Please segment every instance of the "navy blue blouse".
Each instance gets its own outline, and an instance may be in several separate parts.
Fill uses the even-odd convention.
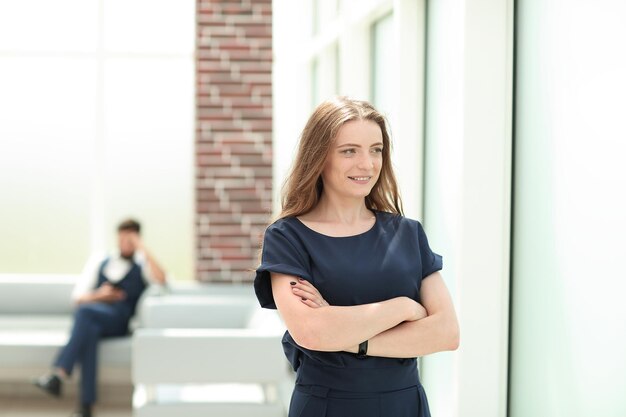
[[[431,251],[425,232],[420,222],[390,213],[375,211],[376,222],[371,229],[358,235],[343,237],[331,237],[312,230],[295,217],[280,219],[268,227],[265,233],[261,264],[257,269],[254,284],[256,295],[262,307],[276,309],[271,287],[270,272],[282,273],[304,278],[312,283],[330,305],[343,306],[366,304],[404,296],[420,301],[420,288],[422,279],[442,268],[442,257]],[[295,371],[298,367],[300,354],[305,354],[323,362],[327,365],[347,366],[355,355],[345,352],[314,352],[298,346],[287,331],[283,340],[285,352]],[[385,366],[384,362],[401,361],[405,359],[376,358],[380,363],[375,364],[369,361],[369,366]],[[356,360],[355,365],[363,366],[365,361]]]

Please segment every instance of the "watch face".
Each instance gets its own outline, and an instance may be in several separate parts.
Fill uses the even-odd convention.
[[[366,357],[368,342],[366,341],[359,344],[359,348],[358,350],[357,357],[362,358]]]

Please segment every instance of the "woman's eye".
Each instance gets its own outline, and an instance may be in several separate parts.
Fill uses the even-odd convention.
[[[372,151],[374,153],[382,153],[383,149],[384,148],[373,148]]]
[[[355,149],[350,148],[348,149],[342,150],[341,153],[344,154],[349,155],[354,154],[356,153]]]

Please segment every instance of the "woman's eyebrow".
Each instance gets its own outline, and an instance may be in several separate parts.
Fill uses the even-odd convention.
[[[361,146],[360,144],[346,143],[347,144],[338,145],[337,148],[346,147],[355,147],[360,148]],[[370,147],[377,146],[382,146],[383,144],[382,142],[378,142],[371,145],[370,146]]]

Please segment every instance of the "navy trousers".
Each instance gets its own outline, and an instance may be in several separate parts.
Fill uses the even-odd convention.
[[[292,395],[289,411],[289,417],[344,417],[348,416],[371,417],[430,417],[429,407],[423,387],[419,383],[418,385],[394,391],[365,393],[334,390],[321,386],[310,386],[296,385]]]
[[[79,363],[81,367],[81,404],[92,405],[96,400],[97,356],[98,342],[103,338],[127,335],[128,329],[129,313],[122,306],[103,303],[90,303],[81,305],[75,311],[73,328],[68,343],[61,350],[54,364],[56,368],[61,368],[71,375],[75,364]]]
[[[298,359],[296,385],[292,394],[288,417],[344,417],[348,416],[371,417],[431,417],[427,397],[423,387],[420,382],[416,359],[387,360],[389,358],[369,357],[361,359],[349,353],[331,353],[333,361],[329,361],[327,353],[307,350],[301,350]],[[388,366],[380,367],[381,363]]]

